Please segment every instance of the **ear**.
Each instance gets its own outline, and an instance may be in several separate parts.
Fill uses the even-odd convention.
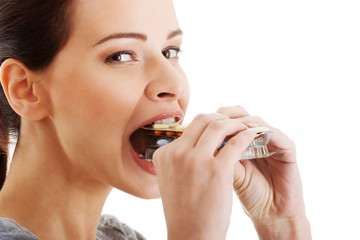
[[[16,113],[22,117],[29,120],[40,120],[46,117],[49,113],[45,99],[45,95],[44,90],[39,83],[41,78],[39,73],[35,73],[29,69],[21,62],[15,59],[10,58],[4,61],[1,66],[0,71],[0,77],[2,86],[9,103]]]

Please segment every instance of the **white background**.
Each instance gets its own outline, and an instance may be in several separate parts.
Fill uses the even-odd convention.
[[[360,239],[360,199],[359,194],[360,172],[360,147],[359,86],[355,85],[360,79],[360,12],[359,1],[341,0],[322,0],[282,1],[278,0],[238,1],[223,0],[219,1],[204,0],[190,1],[174,0],[180,24],[185,33],[184,50],[181,60],[189,79],[192,92],[190,104],[186,121],[189,122],[196,114],[214,112],[218,107],[238,104],[246,108],[251,114],[260,116],[273,126],[279,128],[295,141],[298,151],[298,159],[303,181],[307,214],[311,224],[314,239]],[[166,228],[160,200],[141,200],[115,190],[111,193],[103,212],[112,214],[141,232],[149,239],[166,239]],[[227,239],[258,239],[251,222],[243,211],[237,199],[234,196],[233,213]]]

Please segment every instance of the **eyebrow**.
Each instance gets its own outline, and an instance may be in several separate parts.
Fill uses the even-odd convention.
[[[146,41],[147,40],[147,36],[145,34],[141,33],[124,32],[122,33],[115,33],[108,36],[102,39],[93,46],[96,46],[105,42],[109,40],[123,38],[130,38],[137,39],[142,41]],[[178,29],[168,34],[167,39],[168,40],[177,36],[183,34],[183,31],[180,29]]]
[[[175,37],[179,35],[183,35],[183,31],[180,29],[178,29],[172,32],[168,35],[167,40],[168,40]]]

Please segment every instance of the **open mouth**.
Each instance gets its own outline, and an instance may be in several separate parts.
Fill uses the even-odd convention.
[[[148,161],[152,161],[152,156],[156,149],[169,143],[176,139],[179,136],[168,134],[169,135],[158,134],[162,131],[153,130],[153,126],[158,125],[168,126],[174,125],[178,125],[182,118],[180,117],[173,117],[171,118],[161,119],[146,125],[138,129],[133,133],[131,134],[130,138],[130,142],[134,150],[140,159]]]

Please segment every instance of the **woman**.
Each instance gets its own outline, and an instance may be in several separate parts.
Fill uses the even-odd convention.
[[[21,236],[30,239],[93,239],[97,234],[97,239],[144,239],[141,235],[110,216],[101,216],[101,210],[108,195],[113,187],[142,198],[162,198],[169,239],[224,239],[229,223],[234,188],[261,239],[310,239],[310,229],[305,213],[300,179],[296,162],[294,144],[280,131],[273,134],[269,149],[278,153],[271,158],[254,161],[237,161],[255,135],[250,126],[269,126],[259,118],[250,116],[242,107],[221,108],[218,113],[196,116],[182,137],[156,151],[152,162],[143,161],[136,152],[142,140],[133,133],[144,125],[157,121],[181,121],[187,108],[189,93],[186,77],[178,63],[182,35],[170,0],[107,0],[66,0],[55,1],[35,0],[0,0],[0,55],[2,92],[1,97],[1,178],[5,179],[9,133],[17,135],[17,143],[10,169],[0,193],[0,239],[15,239]],[[226,135],[237,133],[217,155],[216,151]]]

